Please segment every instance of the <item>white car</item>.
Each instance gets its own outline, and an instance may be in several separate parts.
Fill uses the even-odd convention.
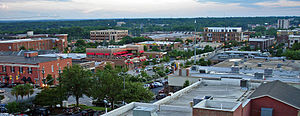
[[[159,82],[155,82],[152,84],[158,85],[156,86],[162,87],[163,85],[163,84]]]

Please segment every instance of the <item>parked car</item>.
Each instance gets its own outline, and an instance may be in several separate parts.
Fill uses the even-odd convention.
[[[162,99],[166,97],[166,94],[161,93],[157,95],[156,98],[158,100]]]
[[[1,89],[0,92],[1,93],[5,93],[5,90]]]
[[[163,85],[163,84],[159,82],[155,82],[153,83],[159,87],[162,87]]]

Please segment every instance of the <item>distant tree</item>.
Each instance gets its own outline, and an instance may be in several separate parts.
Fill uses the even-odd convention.
[[[300,50],[300,43],[295,43],[293,44],[291,49],[294,50]]]
[[[6,107],[8,111],[8,113],[16,113],[21,111],[22,110],[18,107],[20,107],[19,103],[15,102],[11,102],[7,104]]]
[[[190,82],[189,84],[189,80],[186,80],[183,85],[183,89],[184,88],[188,86],[189,86]]]
[[[75,46],[80,47],[86,46],[86,44],[84,40],[80,39],[81,40],[77,40],[75,44]]]
[[[25,91],[25,93],[28,97],[29,99],[30,95],[32,95],[34,92],[33,86],[31,86],[31,85],[27,83],[27,84],[24,85],[26,93]]]
[[[161,50],[157,47],[159,46],[153,46],[152,49],[152,51],[159,51]]]

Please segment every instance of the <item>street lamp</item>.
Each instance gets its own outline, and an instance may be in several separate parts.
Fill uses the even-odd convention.
[[[43,66],[42,70],[43,78],[42,80],[44,85],[46,82],[45,83],[46,80],[44,74],[45,76],[45,70]]]

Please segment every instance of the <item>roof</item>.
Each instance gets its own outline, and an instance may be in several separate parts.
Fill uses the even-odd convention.
[[[300,98],[299,100],[300,93],[300,89],[298,89],[292,86],[277,80],[267,83],[261,84],[253,93],[249,98],[254,99],[259,98],[264,96],[268,96],[275,99],[280,101],[284,103],[294,107],[298,109],[300,109]]]
[[[263,41],[274,40],[276,38],[250,38],[249,41]]]
[[[32,64],[36,64],[46,62],[53,61],[57,60],[57,58],[43,57],[38,57],[26,58],[23,56],[0,56],[0,63],[21,63]]]
[[[180,43],[178,42],[174,42],[160,41],[143,41],[145,42],[141,42],[137,44],[158,44],[162,45],[173,44]]]
[[[0,41],[0,43],[10,43],[23,42],[35,41],[42,40],[57,40],[57,38],[33,38],[31,39],[20,39],[8,40]]]
[[[37,56],[44,57],[52,57],[56,58],[59,57],[68,58],[77,59],[81,59],[86,58],[86,54],[85,53],[81,54],[83,53],[70,53],[66,54],[60,53],[55,53],[53,54],[47,54],[39,55]]]

